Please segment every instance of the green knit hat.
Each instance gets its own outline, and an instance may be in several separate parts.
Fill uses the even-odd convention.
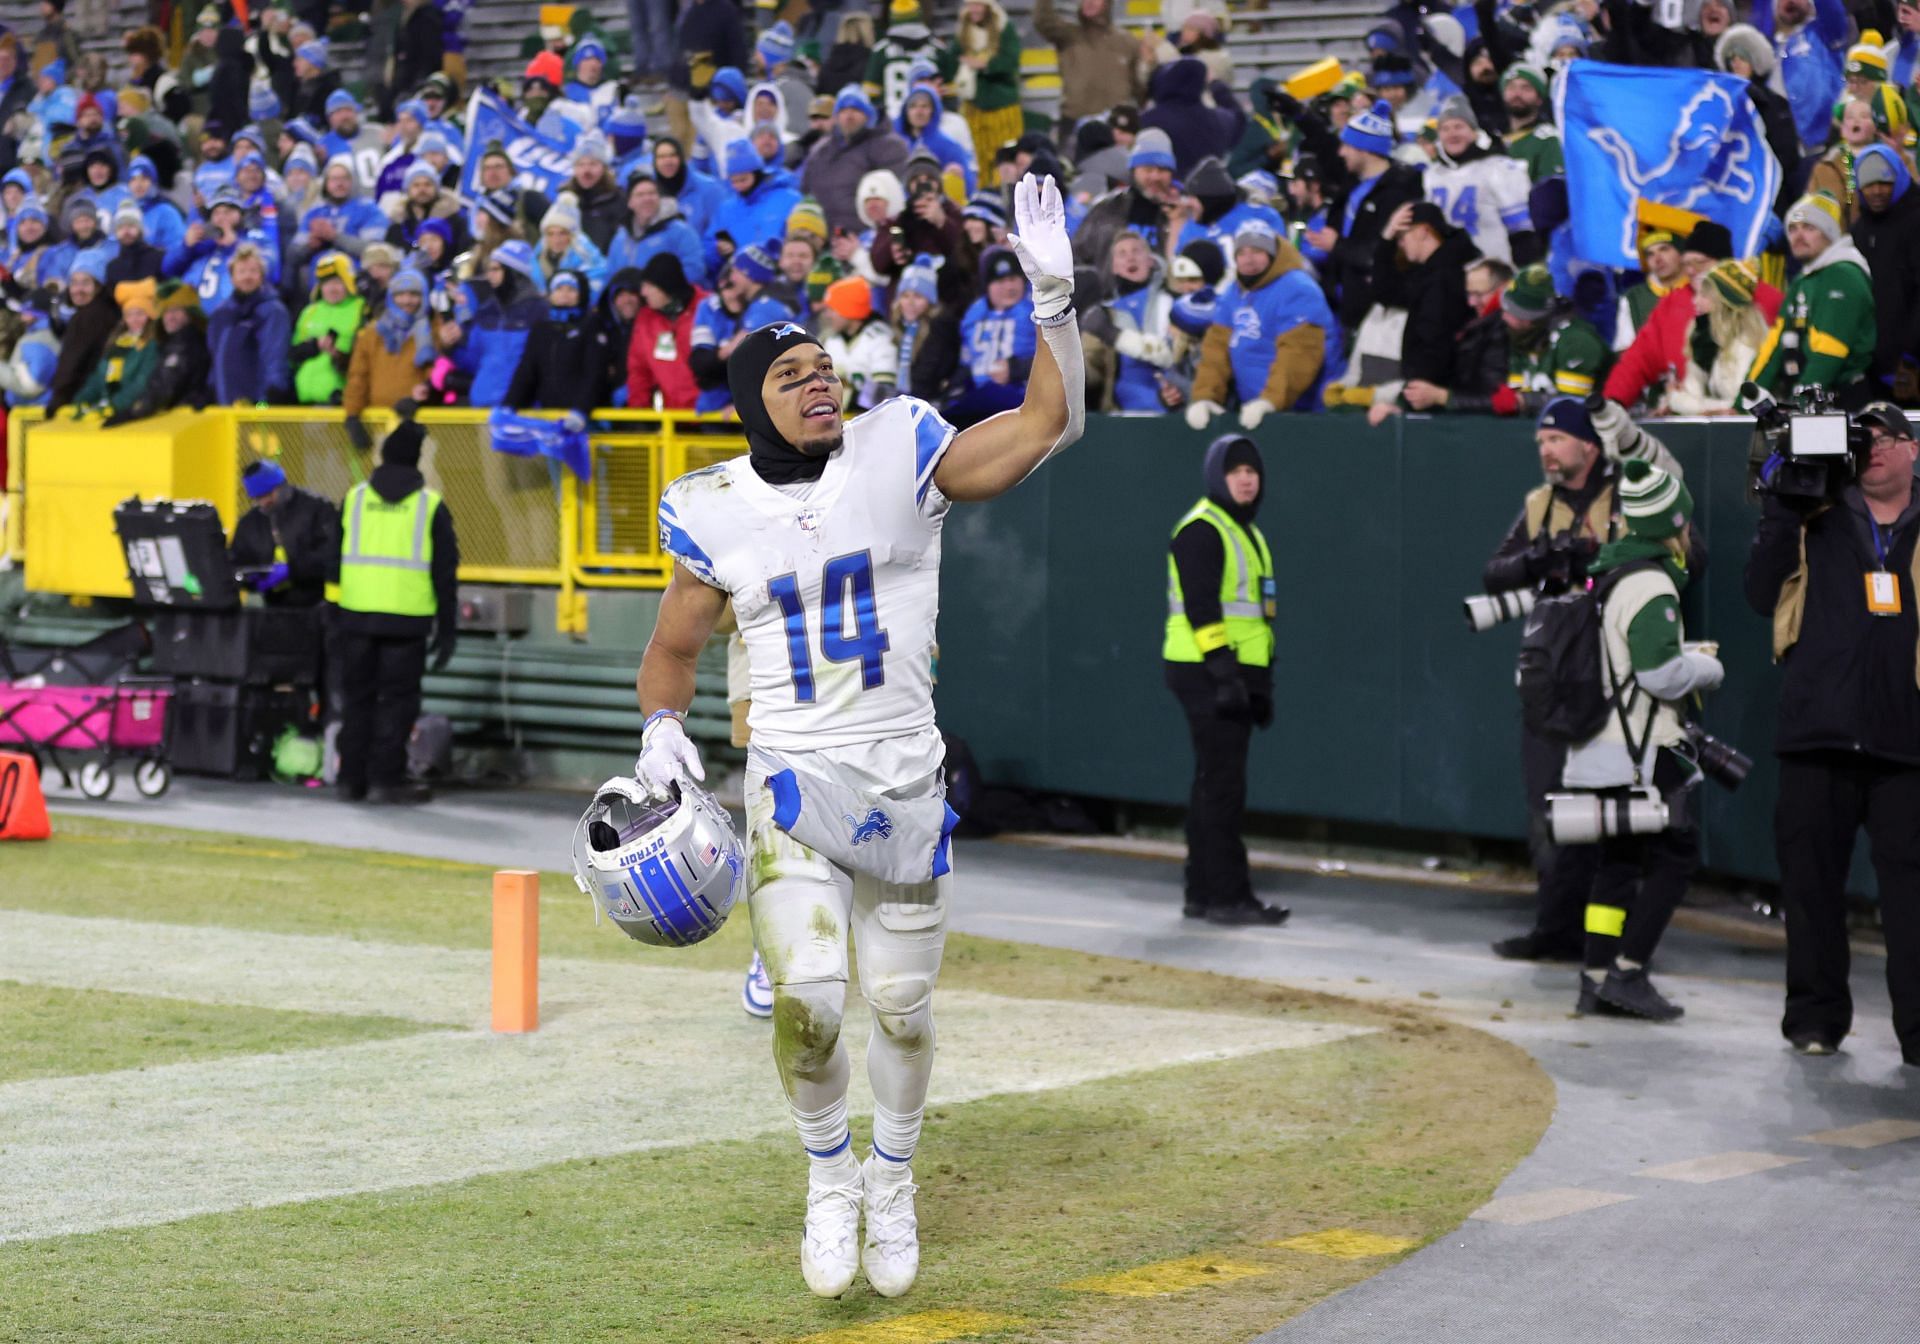
[[[1649,540],[1661,540],[1678,535],[1690,519],[1693,508],[1692,496],[1680,478],[1642,459],[1630,458],[1623,461],[1618,496],[1629,532],[1636,537]]]
[[[1550,271],[1544,264],[1534,263],[1520,270],[1509,284],[1502,297],[1502,307],[1516,318],[1524,320],[1538,320],[1546,316],[1552,309],[1556,296],[1553,280]]]
[[[1537,66],[1527,62],[1517,62],[1507,68],[1501,80],[1502,87],[1516,80],[1521,80],[1532,86],[1543,101],[1549,97],[1549,87],[1547,77]]]

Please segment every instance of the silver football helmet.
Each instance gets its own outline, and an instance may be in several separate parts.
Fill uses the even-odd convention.
[[[575,830],[572,858],[576,883],[630,938],[654,946],[677,947],[698,943],[718,931],[744,889],[744,852],[727,811],[713,796],[684,778],[676,785],[676,796],[653,800],[637,779],[617,777],[602,785]]]

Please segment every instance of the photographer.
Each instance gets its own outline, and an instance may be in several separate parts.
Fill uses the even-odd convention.
[[[1528,493],[1520,513],[1483,572],[1483,586],[1489,594],[1528,593],[1551,597],[1586,579],[1589,567],[1604,545],[1622,534],[1616,495],[1622,447],[1645,455],[1677,478],[1681,472],[1662,444],[1635,428],[1616,404],[1606,402],[1597,414],[1615,451],[1603,451],[1601,430],[1580,400],[1560,396],[1549,403],[1538,418],[1536,440],[1545,482]],[[1581,955],[1581,917],[1599,867],[1599,855],[1592,846],[1554,846],[1546,826],[1546,796],[1560,786],[1565,753],[1564,746],[1532,732],[1522,732],[1522,766],[1530,819],[1529,841],[1537,877],[1535,921],[1530,931],[1493,943],[1495,955],[1512,960],[1571,960]]]
[[[1863,409],[1855,423],[1871,437],[1856,478],[1828,500],[1783,495],[1780,464],[1772,459],[1761,469],[1763,510],[1746,570],[1746,594],[1755,611],[1774,620],[1773,650],[1783,669],[1776,747],[1781,764],[1775,835],[1788,935],[1784,1034],[1802,1055],[1831,1055],[1852,1026],[1845,882],[1857,831],[1867,829],[1878,886],[1894,1025],[1906,1063],[1920,1064],[1920,831],[1920,688],[1915,687],[1920,624],[1916,622],[1916,538],[1920,536],[1920,507],[1914,485],[1915,435],[1906,415],[1886,402]]]
[[[1692,794],[1701,777],[1683,713],[1686,697],[1719,687],[1725,671],[1711,652],[1685,646],[1678,594],[1688,580],[1687,549],[1692,498],[1678,476],[1637,458],[1622,463],[1617,491],[1626,531],[1599,548],[1588,567],[1601,608],[1601,676],[1610,700],[1600,732],[1568,749],[1563,778],[1567,789],[1607,791],[1652,788],[1667,808],[1661,829],[1602,833],[1601,873],[1586,907],[1585,964],[1576,1011],[1614,1011],[1657,1021],[1672,1021],[1684,1012],[1655,989],[1645,970],[1699,860],[1699,834]]]

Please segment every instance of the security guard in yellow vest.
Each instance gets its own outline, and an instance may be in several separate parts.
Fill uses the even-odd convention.
[[[1243,435],[1226,435],[1209,445],[1202,470],[1207,493],[1174,528],[1168,564],[1168,614],[1163,652],[1167,682],[1186,714],[1194,749],[1195,771],[1186,826],[1185,916],[1223,924],[1280,924],[1291,911],[1255,899],[1242,833],[1251,729],[1270,725],[1274,714],[1271,672],[1275,602],[1273,563],[1268,545],[1253,521],[1263,490],[1263,465],[1255,444]]]
[[[419,713],[430,639],[434,671],[444,667],[453,654],[456,628],[458,545],[451,514],[438,493],[428,488],[418,467],[425,433],[411,420],[403,420],[388,436],[382,448],[382,466],[348,492],[342,511],[338,629],[343,690],[337,791],[348,802],[372,796],[382,802],[423,802],[431,796],[425,786],[408,782],[406,769],[408,738]]]

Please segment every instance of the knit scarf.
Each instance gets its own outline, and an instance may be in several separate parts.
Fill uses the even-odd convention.
[[[911,368],[920,322],[916,322],[903,323],[900,333],[898,345],[899,356],[896,386],[904,391],[911,389]]]
[[[384,306],[374,325],[387,355],[399,355],[410,336],[415,342],[414,361],[417,366],[423,366],[431,360],[435,354],[424,316],[417,314],[410,317],[390,302]]]

